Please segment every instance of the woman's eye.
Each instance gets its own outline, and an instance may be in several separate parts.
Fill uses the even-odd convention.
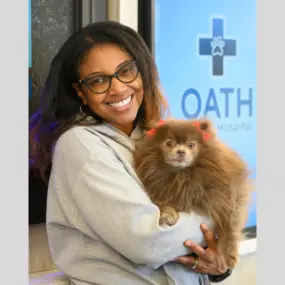
[[[125,67],[121,70],[120,71],[121,74],[127,74],[134,71],[135,67],[133,65],[129,65]]]
[[[90,78],[87,83],[89,83],[87,84],[94,86],[92,85],[97,85],[104,84],[106,81],[106,79],[102,77],[98,77],[94,78]]]
[[[127,67],[122,70],[123,73],[127,73],[133,70],[132,69],[131,67]]]

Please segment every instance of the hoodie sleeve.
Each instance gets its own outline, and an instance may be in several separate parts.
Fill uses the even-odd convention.
[[[141,186],[133,176],[129,174],[124,165],[121,161],[117,159],[113,152],[102,143],[98,141],[91,157],[82,166],[75,179],[70,185],[70,194],[76,210],[83,218],[92,230],[104,240],[109,245],[128,259],[135,263],[147,265],[149,267],[155,269],[178,256],[190,253],[187,248],[183,246],[183,242],[188,239],[203,245],[204,239],[199,227],[201,222],[206,222],[211,228],[211,223],[205,218],[194,213],[190,214],[182,213],[178,222],[173,227],[161,227],[159,224],[159,217],[160,213],[158,207],[153,204]],[[57,170],[60,171],[59,166],[67,173],[70,167],[75,164],[76,155],[67,163],[64,160],[61,155],[54,155],[54,164],[58,164]],[[57,153],[63,145],[57,147]],[[78,150],[76,154],[81,155]],[[72,213],[66,213],[67,216]]]

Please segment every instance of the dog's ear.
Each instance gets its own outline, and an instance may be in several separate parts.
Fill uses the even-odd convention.
[[[208,120],[210,119],[204,118],[202,118],[197,121],[199,124],[200,130],[205,131],[203,132],[209,133],[213,135],[216,135],[216,131],[214,126],[212,122],[212,121]]]
[[[205,118],[199,118],[201,119],[193,120],[192,124],[201,132],[204,141],[214,141],[215,137],[216,137],[216,133],[212,123],[209,119]]]
[[[152,136],[150,135],[155,135],[158,127],[164,124],[164,122],[165,121],[161,120],[157,122],[154,122],[150,125],[152,126],[150,130],[147,131],[147,135]]]

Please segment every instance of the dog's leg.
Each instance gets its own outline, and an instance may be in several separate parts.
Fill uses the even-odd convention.
[[[219,248],[221,253],[225,259],[226,262],[229,268],[234,268],[237,264],[239,260],[238,239],[234,237],[236,235],[234,234],[227,234],[219,239]]]
[[[234,268],[237,264],[239,260],[239,243],[242,239],[242,234],[241,230],[242,230],[241,226],[242,214],[240,211],[235,212],[237,213],[232,213],[232,218],[217,227],[217,231],[219,236],[218,245],[219,249],[227,264],[230,268]]]
[[[179,213],[171,206],[164,205],[159,207],[160,209],[160,218],[159,223],[162,227],[162,225],[167,225],[172,226],[178,221],[179,217]]]
[[[239,243],[244,237],[242,233],[242,229],[244,228],[247,218],[247,206],[249,198],[249,194],[252,186],[245,181],[240,187],[237,192],[238,193],[236,201],[236,209],[229,212],[230,219],[224,219],[226,222],[221,226],[224,228],[221,228],[222,232],[221,239],[219,239],[219,246],[224,257],[229,267],[232,268],[236,266],[238,262],[239,256]]]

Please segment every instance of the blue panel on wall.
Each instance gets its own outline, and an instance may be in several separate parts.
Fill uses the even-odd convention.
[[[256,6],[255,1],[237,0],[230,1],[226,0],[213,0],[197,1],[181,0],[177,3],[169,0],[156,0],[155,9],[155,57],[164,90],[170,106],[172,116],[179,118],[193,118],[206,116],[214,120],[220,137],[240,153],[247,161],[255,179],[256,157]],[[256,196],[254,192],[252,199],[249,216],[246,227],[256,226]]]

